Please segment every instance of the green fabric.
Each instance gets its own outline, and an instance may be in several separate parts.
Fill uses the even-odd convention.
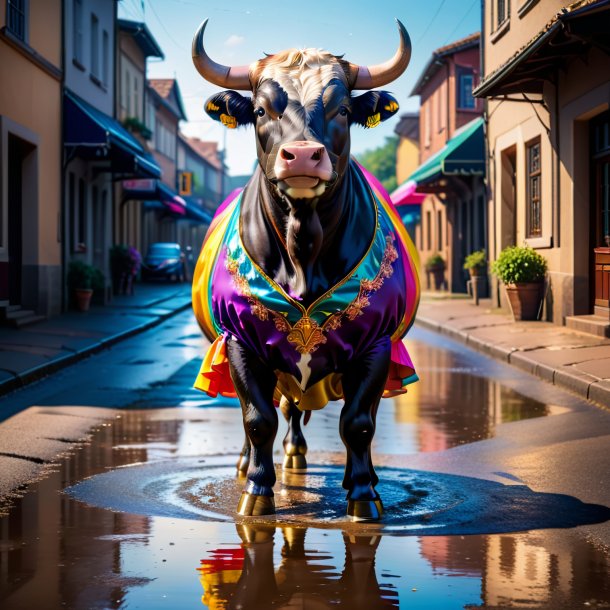
[[[483,118],[477,118],[459,129],[443,148],[423,163],[407,180],[421,184],[433,181],[444,175],[483,175],[485,170]]]

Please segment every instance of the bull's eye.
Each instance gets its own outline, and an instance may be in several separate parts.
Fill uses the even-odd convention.
[[[348,112],[348,110],[346,106],[340,106],[338,113],[342,116],[347,116]]]
[[[259,117],[261,117],[265,115],[265,111],[263,107],[260,107],[255,110],[255,114]]]

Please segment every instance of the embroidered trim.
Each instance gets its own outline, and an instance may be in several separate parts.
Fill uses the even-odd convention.
[[[226,267],[233,280],[238,293],[247,300],[250,306],[251,313],[261,321],[273,320],[277,330],[288,334],[287,339],[300,354],[313,353],[319,346],[327,341],[325,334],[339,328],[343,322],[343,318],[352,321],[362,314],[364,309],[369,305],[372,294],[380,289],[387,278],[391,277],[394,271],[393,264],[398,259],[398,253],[394,245],[394,236],[391,234],[386,237],[386,246],[379,270],[374,279],[363,278],[360,283],[358,295],[344,310],[333,314],[321,325],[306,314],[292,326],[284,315],[265,306],[257,297],[252,294],[248,280],[239,271],[240,261],[227,255]]]

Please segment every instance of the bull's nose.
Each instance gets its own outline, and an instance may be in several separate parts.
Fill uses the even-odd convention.
[[[290,177],[299,176],[315,177],[324,180],[330,180],[332,173],[332,165],[328,154],[325,147],[321,144],[317,142],[307,141],[294,141],[283,144],[279,149],[276,161],[275,168],[276,177],[280,180]]]

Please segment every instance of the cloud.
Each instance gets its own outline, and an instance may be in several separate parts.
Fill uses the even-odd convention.
[[[225,40],[224,45],[230,47],[236,47],[240,45],[245,41],[245,37],[234,34],[233,34],[226,39],[228,40]]]

